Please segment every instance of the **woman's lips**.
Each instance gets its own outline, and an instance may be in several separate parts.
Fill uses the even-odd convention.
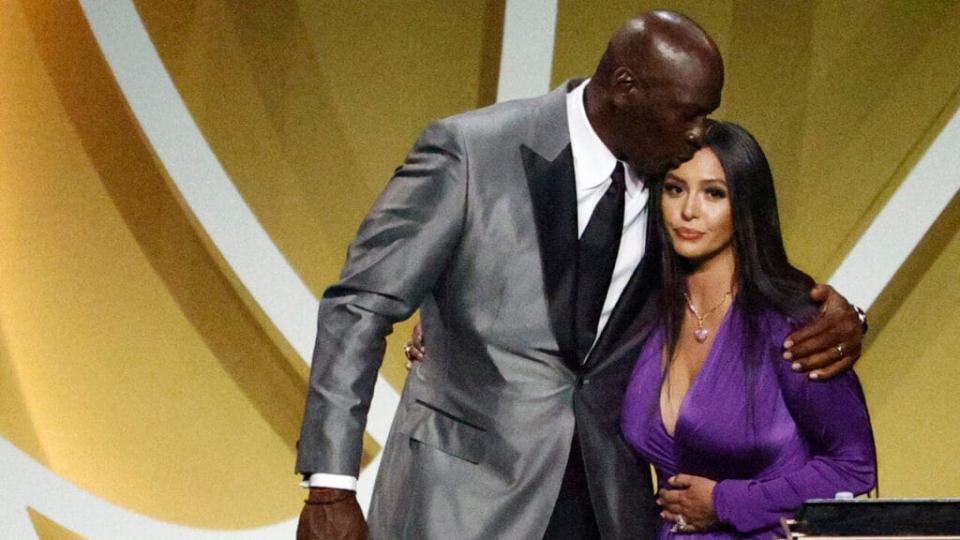
[[[693,229],[681,227],[674,229],[675,234],[680,238],[686,240],[696,240],[702,237],[706,233]]]

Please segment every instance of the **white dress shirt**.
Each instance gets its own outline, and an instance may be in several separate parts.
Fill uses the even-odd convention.
[[[597,204],[612,182],[611,175],[618,161],[595,132],[586,114],[584,103],[584,90],[588,81],[585,81],[567,95],[567,113],[575,174],[578,211],[578,238],[582,235]],[[624,162],[626,190],[624,208],[624,220],[618,253],[611,280],[598,323],[597,337],[599,337],[629,280],[644,254],[646,235],[648,191],[642,181],[631,167]]]
[[[588,81],[584,82],[566,96],[566,101],[569,133],[574,164],[578,212],[578,238],[582,235],[597,204],[612,182],[611,175],[618,161],[595,132],[586,114],[584,103],[584,89]],[[623,227],[620,245],[610,284],[598,323],[597,337],[601,334],[618,300],[644,253],[646,233],[648,191],[631,167],[624,163],[626,189]],[[312,487],[325,487],[356,490],[357,478],[347,475],[315,473],[303,484]]]

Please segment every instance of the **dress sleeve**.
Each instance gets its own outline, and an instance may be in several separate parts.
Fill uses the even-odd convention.
[[[732,525],[737,531],[746,532],[767,527],[778,522],[780,517],[792,515],[807,499],[833,498],[837,492],[846,491],[861,495],[874,487],[876,479],[876,457],[872,431],[861,386],[853,371],[848,371],[825,381],[811,381],[806,374],[793,372],[781,357],[780,340],[768,348],[769,361],[774,363],[784,401],[801,435],[809,447],[810,459],[800,468],[780,476],[758,480],[725,479],[716,485],[713,494],[714,509],[720,521]]]
[[[438,122],[426,129],[368,213],[350,247],[339,281],[325,291],[319,305],[318,323],[305,410],[298,447],[297,471],[303,473],[323,473],[356,476],[360,466],[362,437],[378,370],[382,362],[386,338],[395,322],[409,318],[434,285],[452,257],[459,242],[466,217],[467,156],[462,136],[457,126],[451,122]]]

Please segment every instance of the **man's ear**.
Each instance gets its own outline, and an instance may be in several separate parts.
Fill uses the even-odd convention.
[[[633,85],[635,82],[635,78],[631,70],[623,65],[614,70],[613,77],[614,85]]]
[[[613,101],[616,106],[621,107],[629,102],[631,93],[642,91],[642,87],[638,84],[638,80],[630,69],[624,66],[620,66],[613,71],[610,87]]]

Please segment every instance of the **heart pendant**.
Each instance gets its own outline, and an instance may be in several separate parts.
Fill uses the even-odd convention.
[[[709,331],[705,328],[701,327],[696,329],[694,333],[695,335],[695,339],[700,343],[704,343],[708,337]]]

